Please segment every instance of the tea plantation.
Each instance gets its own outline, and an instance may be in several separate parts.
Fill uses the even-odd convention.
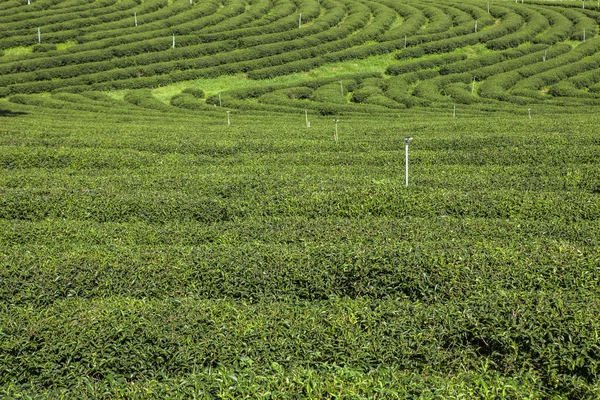
[[[344,399],[595,399],[600,397],[600,181],[600,3],[595,1],[421,0],[0,0],[0,398],[199,399],[339,398]],[[409,186],[405,180],[405,139],[409,137]]]

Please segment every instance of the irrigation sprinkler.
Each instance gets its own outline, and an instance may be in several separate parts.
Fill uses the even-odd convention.
[[[338,118],[334,118],[333,120],[335,127],[334,136],[334,140],[337,144],[338,140],[338,124],[339,120]]]
[[[489,15],[490,13],[490,4],[488,0],[487,5],[487,9]]]
[[[42,28],[38,27],[38,43],[41,43],[41,29]]]
[[[453,118],[456,118],[456,104],[454,104],[453,107]]]
[[[406,187],[408,187],[409,183],[409,157],[408,153],[409,149],[409,143],[412,139],[412,137],[406,136],[405,139],[405,175]]]
[[[219,91],[218,95],[219,103],[219,107],[222,107],[221,94]]]
[[[175,46],[175,35],[173,32],[172,39],[172,47],[174,50]]]
[[[340,83],[341,93],[343,97],[344,95],[343,81],[340,80],[339,83]]]
[[[473,79],[472,85],[472,89],[471,93],[473,96],[475,88],[476,76],[474,76]]]
[[[407,45],[407,36],[405,35],[404,45],[404,49],[406,49]]]
[[[586,38],[585,29],[583,29],[583,42],[585,42]]]
[[[231,125],[230,116],[230,111],[226,111],[227,117],[227,124],[228,126]]]
[[[528,108],[528,113],[529,119],[532,119],[531,112],[531,108]]]
[[[30,0],[28,0],[27,4],[30,5],[31,4]]]
[[[310,123],[308,119],[308,113],[306,109],[305,110],[305,119],[306,127],[309,128],[310,128]]]
[[[477,31],[477,25],[478,21],[476,19],[475,24],[474,32],[476,33]]]
[[[582,0],[582,9],[585,9],[585,0]]]
[[[543,57],[543,61],[545,62],[547,58],[547,52],[548,50],[546,49]]]
[[[137,14],[134,10],[134,24],[136,28],[138,25],[137,18]]]
[[[299,16],[299,28],[301,28],[302,22],[302,13],[300,13]]]

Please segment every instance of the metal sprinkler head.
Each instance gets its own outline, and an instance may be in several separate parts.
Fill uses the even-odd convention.
[[[412,141],[413,138],[408,136],[406,137],[405,138],[405,143],[407,144],[411,141]]]

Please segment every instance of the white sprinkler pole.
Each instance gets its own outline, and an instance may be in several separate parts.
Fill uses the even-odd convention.
[[[412,137],[405,137],[405,176],[406,184],[407,188],[409,184],[409,157],[408,153],[409,147],[409,143],[412,139]]]
[[[228,126],[231,125],[230,120],[230,111],[226,111],[227,115],[227,124]]]
[[[172,39],[172,47],[174,50],[175,46],[175,35],[173,32]]]
[[[138,25],[137,18],[137,14],[134,10],[134,24],[136,28]]]
[[[306,108],[305,111],[305,121],[307,129],[309,126],[310,128],[310,125],[308,119],[308,114]]]
[[[41,29],[42,28],[38,27],[38,43],[41,43]]]
[[[302,22],[302,13],[300,13],[299,16],[299,28],[301,28]]]
[[[344,81],[339,81],[341,90],[342,97],[344,95],[343,82]]]
[[[334,140],[337,144],[338,140],[338,125],[339,119],[335,118],[334,119],[335,128],[334,135]]]

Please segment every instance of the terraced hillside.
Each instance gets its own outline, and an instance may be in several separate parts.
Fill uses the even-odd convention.
[[[369,398],[592,399],[600,397],[600,155],[598,2],[329,0],[214,1],[210,0],[1,0],[0,11],[0,398]],[[410,184],[405,183],[405,137],[410,135]]]
[[[154,0],[145,2],[127,1],[78,2],[38,1],[28,5],[20,1],[3,1],[0,22],[0,94],[14,102],[68,108],[74,101],[79,109],[102,110],[108,104],[88,92],[116,90],[151,89],[180,83],[159,100],[179,109],[201,111],[216,104],[235,109],[291,112],[307,108],[327,115],[347,112],[396,113],[399,109],[467,104],[494,110],[514,105],[533,107],[548,105],[564,108],[598,104],[600,96],[600,40],[597,36],[600,8],[595,2],[429,1],[282,0],[180,1]],[[180,90],[199,86],[199,82],[233,74],[238,76],[233,85],[205,82],[212,88],[207,100]],[[131,103],[169,111],[146,92],[137,92],[125,99]],[[21,95],[52,92],[52,99]]]

